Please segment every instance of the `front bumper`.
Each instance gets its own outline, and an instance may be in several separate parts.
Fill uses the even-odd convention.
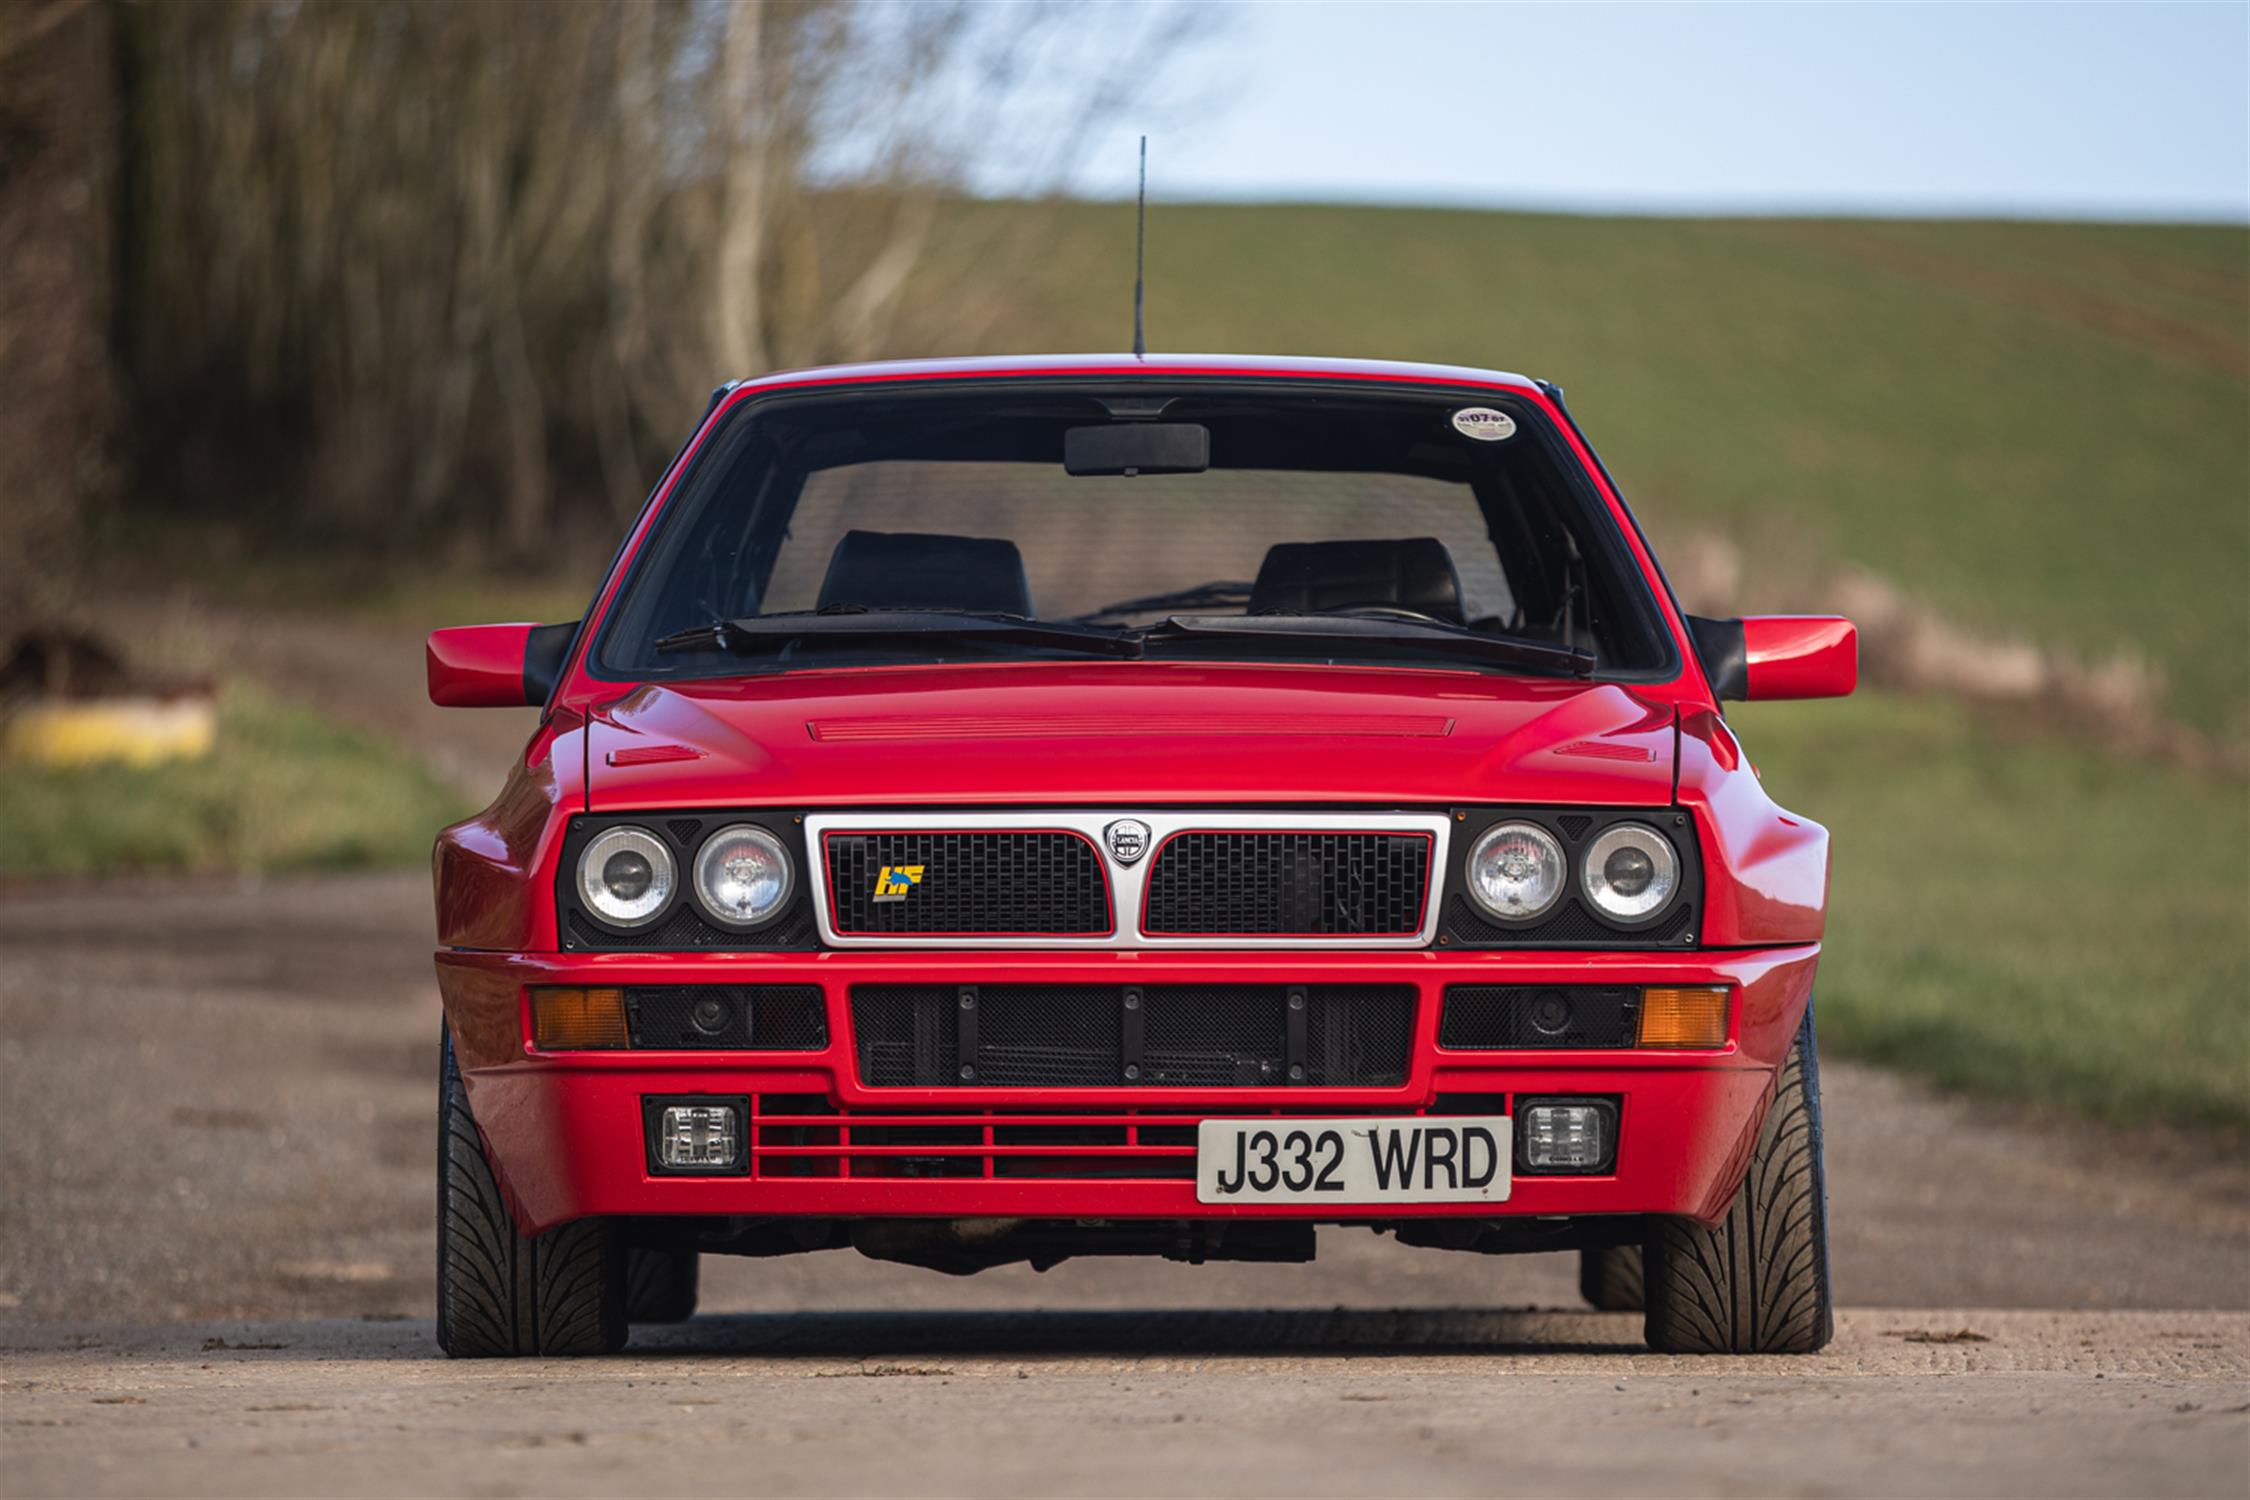
[[[1737,1190],[1774,1081],[1810,997],[1818,946],[1688,953],[885,953],[556,955],[445,951],[436,956],[441,992],[472,1109],[519,1228],[528,1234],[592,1215],[1214,1219],[1257,1216],[1340,1219],[1665,1214],[1715,1222]],[[960,982],[964,984],[1372,983],[1413,985],[1418,998],[1409,1072],[1403,1085],[1373,1088],[865,1088],[857,1078],[848,993],[854,983]],[[1181,1172],[1177,1128],[1203,1117],[1385,1115],[1447,1112],[1447,1097],[1532,1095],[1616,1095],[1622,1111],[1615,1167],[1602,1177],[1518,1177],[1506,1204],[1202,1204]],[[814,984],[824,992],[829,1042],[821,1051],[784,1053],[657,1051],[542,1053],[529,1044],[529,985]],[[1444,1051],[1436,1043],[1443,989],[1462,984],[1726,985],[1733,994],[1727,1045],[1710,1051]],[[754,1124],[751,1172],[737,1176],[658,1176],[648,1170],[642,1099],[698,1093],[750,1098]],[[1100,1161],[1102,1175],[1010,1175],[1055,1152],[1004,1143],[1082,1124],[1115,1132],[1116,1147],[1072,1148],[1072,1161]],[[854,1127],[889,1144],[902,1126],[972,1143],[973,1175],[916,1176],[914,1147],[854,1145]]]

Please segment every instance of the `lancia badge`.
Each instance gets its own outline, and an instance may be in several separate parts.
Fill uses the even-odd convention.
[[[1127,818],[1111,822],[1104,831],[1104,839],[1109,852],[1119,864],[1129,865],[1139,860],[1147,852],[1151,831],[1147,824],[1139,820]]]

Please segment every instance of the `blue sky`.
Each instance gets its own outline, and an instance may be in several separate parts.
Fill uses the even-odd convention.
[[[1130,193],[1134,134],[1150,134],[1152,197],[1343,200],[1636,212],[1762,212],[2250,220],[2250,5],[1721,6],[1256,4],[1228,6],[1219,35],[1182,62],[1174,103],[1142,111],[1096,145],[1074,187],[1095,197]]]

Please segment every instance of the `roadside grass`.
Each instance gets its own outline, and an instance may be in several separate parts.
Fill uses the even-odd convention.
[[[204,761],[135,769],[118,766],[59,769],[20,765],[0,766],[0,877],[259,872],[413,864],[427,860],[434,830],[471,810],[405,750],[237,680],[222,688],[216,750]]]
[[[2250,731],[2250,591],[2242,587],[2250,537],[2250,229],[2227,227],[1781,220],[1664,220],[1331,206],[1155,205],[1149,215],[1147,307],[1151,344],[1166,350],[1359,356],[1496,366],[1559,381],[1659,545],[1706,526],[1742,544],[1746,606],[1816,606],[1793,559],[1861,564],[1964,624],[2099,659],[2123,646],[2144,654],[2165,676],[2164,711],[2209,732]],[[1124,344],[1134,242],[1130,204],[1061,208],[1062,241],[992,315],[982,349],[1113,349]],[[961,210],[1029,223],[1039,208],[995,203]]]
[[[1732,719],[1776,800],[1829,826],[1834,838],[1830,924],[1817,1001],[1823,1040],[1837,1050],[1988,1097],[2062,1106],[2124,1125],[2156,1123],[2250,1131],[2250,789],[2239,781],[2128,763],[2048,737],[2021,735],[1955,704],[1871,694],[1834,704],[1776,704],[1736,710]]]

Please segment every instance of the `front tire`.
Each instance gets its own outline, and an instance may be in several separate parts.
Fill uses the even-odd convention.
[[[1678,1353],[1811,1353],[1827,1345],[1833,1334],[1818,1068],[1812,1016],[1808,1006],[1766,1114],[1743,1185],[1723,1222],[1709,1229],[1685,1219],[1658,1219],[1651,1231],[1645,1260],[1646,1340],[1654,1350]]]
[[[437,1341],[447,1355],[458,1358],[610,1353],[622,1347],[627,1337],[625,1282],[626,1253],[611,1223],[598,1219],[579,1220],[530,1238],[516,1233],[474,1121],[448,1033],[442,1051],[438,1146]]]

